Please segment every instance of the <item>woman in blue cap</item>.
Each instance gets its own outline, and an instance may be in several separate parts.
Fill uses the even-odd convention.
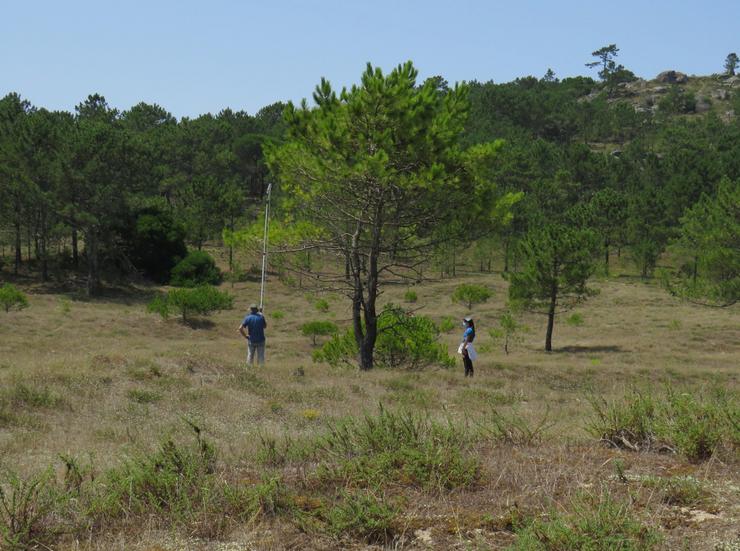
[[[465,370],[465,376],[473,377],[474,371],[472,360],[476,358],[476,353],[472,343],[475,338],[475,327],[473,319],[470,317],[463,318],[463,325],[465,329],[459,351],[463,357],[463,362]]]

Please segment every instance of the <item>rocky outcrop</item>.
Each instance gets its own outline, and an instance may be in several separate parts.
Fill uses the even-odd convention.
[[[707,112],[711,110],[711,102],[706,98],[702,97],[696,101],[695,110],[696,113],[703,113]]]
[[[685,74],[678,71],[673,70],[670,70],[659,73],[655,80],[662,83],[671,84],[684,84],[688,82],[688,76]]]

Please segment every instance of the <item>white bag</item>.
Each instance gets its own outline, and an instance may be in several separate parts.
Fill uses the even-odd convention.
[[[467,348],[468,355],[471,361],[475,360],[477,357],[477,353],[472,343],[468,343]],[[460,343],[458,350],[458,354],[462,354],[463,352],[463,347],[464,343]]]

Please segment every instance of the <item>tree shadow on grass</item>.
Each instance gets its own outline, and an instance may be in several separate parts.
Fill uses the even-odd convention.
[[[567,346],[555,349],[552,351],[559,353],[599,353],[620,352],[624,351],[620,346],[612,345],[597,345],[593,346]]]
[[[87,296],[84,289],[79,289],[70,293],[65,293],[68,299],[79,302],[100,303],[110,303],[127,306],[138,305],[143,305],[152,301],[158,292],[158,288],[154,286],[146,286],[130,285],[104,286],[100,289],[98,294],[92,297]]]
[[[181,324],[194,330],[205,330],[212,329],[216,324],[212,321],[208,319],[200,318],[196,318],[194,319],[189,319],[184,321],[180,320],[179,321]]]

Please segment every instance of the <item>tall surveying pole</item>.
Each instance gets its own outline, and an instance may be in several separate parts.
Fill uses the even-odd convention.
[[[262,312],[264,303],[264,296],[266,273],[267,260],[268,242],[269,216],[270,208],[270,203],[272,183],[270,183],[267,188],[266,195],[266,201],[264,223],[263,248],[262,257],[261,280],[259,308]]]

